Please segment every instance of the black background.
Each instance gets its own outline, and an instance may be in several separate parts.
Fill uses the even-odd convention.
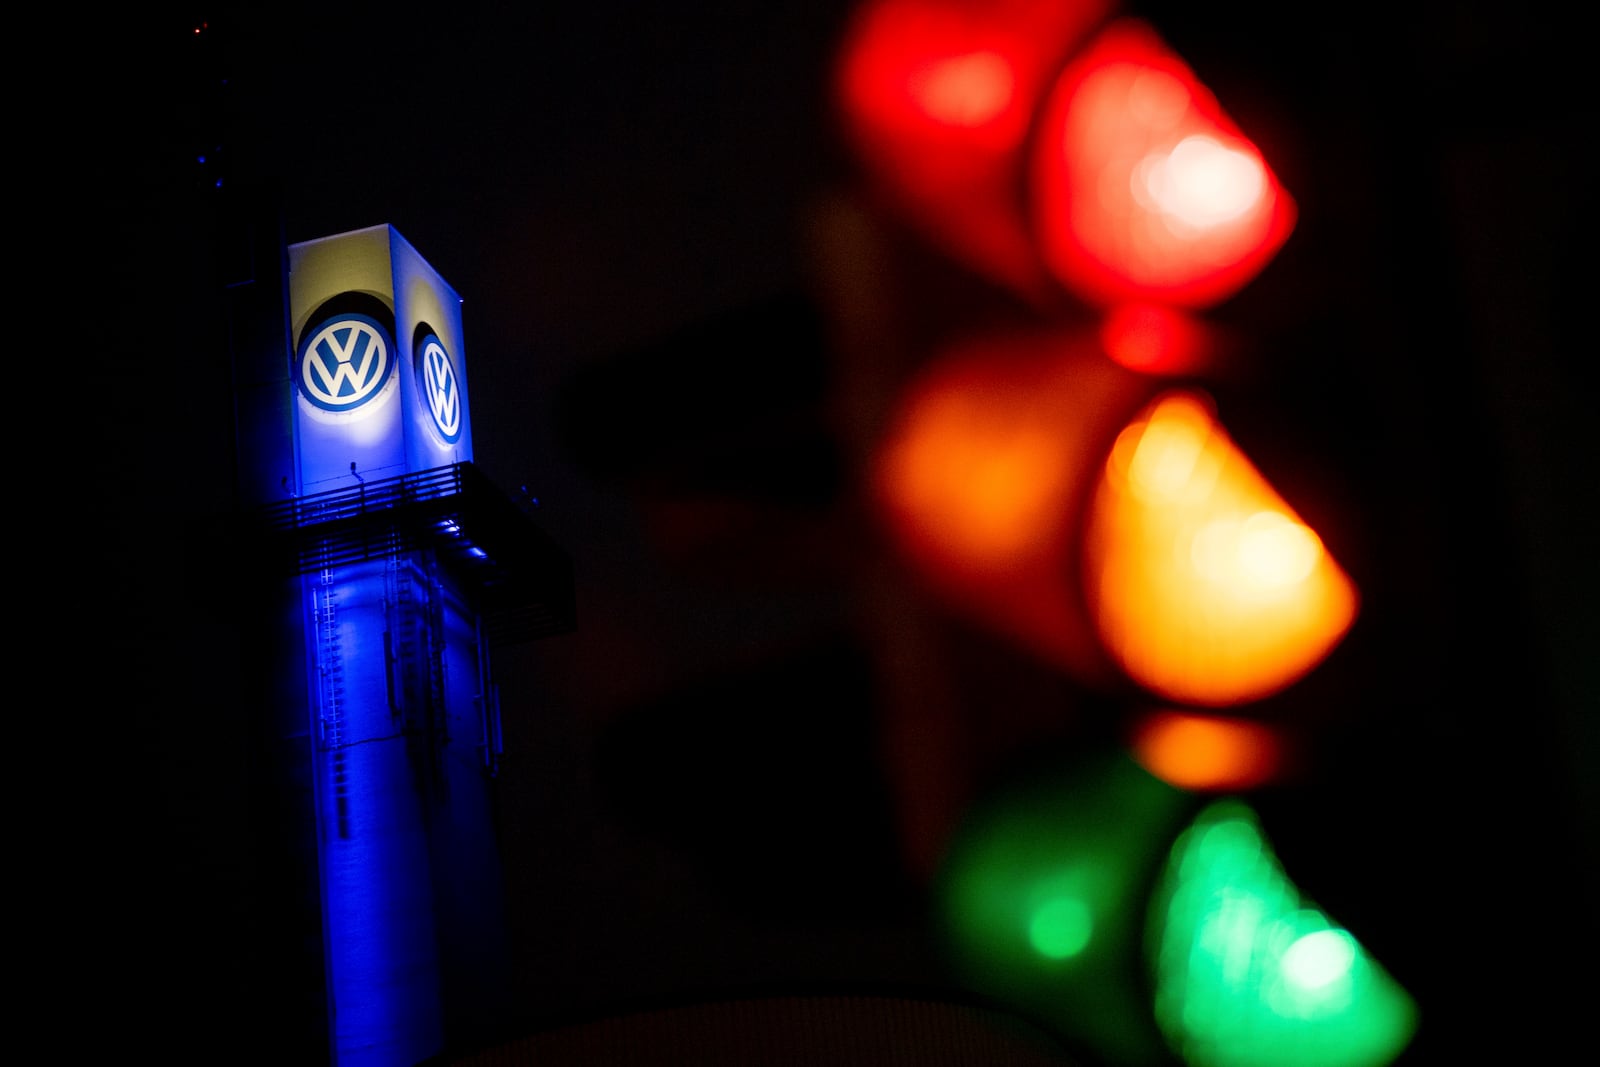
[[[77,862],[39,868],[44,895],[70,903],[43,993],[115,1041],[206,1062],[211,1039],[249,1050],[272,1025],[256,948],[277,909],[256,851],[229,590],[233,452],[221,292],[239,211],[279,211],[289,242],[392,223],[463,297],[477,463],[504,487],[529,487],[542,523],[574,556],[579,627],[501,657],[507,752],[498,791],[519,1018],[532,1021],[779,984],[939,985],[921,874],[896,829],[896,781],[884,759],[880,666],[860,626],[861,580],[880,560],[851,502],[852,456],[833,422],[840,376],[820,332],[812,222],[853,177],[826,110],[827,64],[850,4],[689,4],[215,6],[54,25],[71,56],[22,99],[51,135],[33,158],[52,187],[37,264],[53,292],[71,291],[76,345],[41,345],[28,367],[77,365],[75,395],[42,408],[74,426],[42,476],[75,503],[59,539],[81,562],[43,592],[64,618],[40,648],[63,656],[72,726],[53,737],[74,815],[51,841]],[[1291,5],[1150,3],[1129,9],[1149,17],[1263,147],[1302,210],[1291,242],[1257,282],[1213,314],[1271,352],[1214,383],[1223,421],[1348,565],[1364,594],[1362,620],[1325,667],[1270,710],[1313,722],[1316,752],[1305,779],[1261,801],[1286,865],[1310,895],[1359,932],[1423,1004],[1424,1029],[1407,1062],[1450,1062],[1487,1048],[1550,1063],[1581,1026],[1595,887],[1594,467],[1578,225],[1593,178],[1577,161],[1591,125],[1577,101],[1574,28],[1538,5]],[[958,708],[1010,702],[1007,736],[986,739],[972,710],[968,790],[1024,742],[1072,744],[1114,728],[1114,714],[1000,642],[926,609],[953,658],[927,668]],[[177,369],[206,402],[172,399]]]

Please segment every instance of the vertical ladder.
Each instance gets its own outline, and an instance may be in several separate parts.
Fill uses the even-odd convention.
[[[344,736],[344,687],[342,645],[338,624],[333,570],[325,566],[320,572],[320,583],[314,594],[314,617],[318,643],[317,654],[320,686],[319,699],[319,720],[322,745],[331,757],[331,784],[336,807],[339,837],[349,837],[349,788]]]
[[[426,606],[429,626],[429,645],[426,669],[427,681],[428,720],[431,726],[430,742],[436,757],[442,752],[449,739],[445,670],[446,626],[444,607],[444,594],[432,565],[434,561],[430,555],[430,565],[427,571],[429,595]]]

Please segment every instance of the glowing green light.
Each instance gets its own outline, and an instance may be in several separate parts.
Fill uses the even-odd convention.
[[[1323,930],[1306,934],[1296,939],[1284,953],[1281,962],[1284,977],[1302,989],[1309,991],[1320,989],[1349,976],[1356,959],[1358,947],[1346,932],[1334,930]]]
[[[1077,898],[1056,898],[1046,902],[1034,912],[1029,928],[1029,938],[1032,945],[1040,954],[1053,959],[1065,959],[1078,955],[1089,943],[1093,928],[1093,917],[1087,906]]]
[[[1101,1053],[1108,1062],[1135,1064],[1159,1062],[1166,1052],[1149,1010],[1148,991],[1141,969],[1147,893],[1167,847],[1192,810],[1190,798],[1119,755],[1116,759],[1073,760],[1015,780],[974,807],[948,853],[939,886],[942,928],[953,966],[964,981],[985,994],[1012,1005]]]
[[[1410,997],[1351,935],[1303,900],[1274,857],[1250,808],[1237,801],[1222,801],[1208,807],[1175,842],[1151,911],[1156,1020],[1172,1046],[1191,1067],[1383,1067],[1404,1049],[1416,1027],[1416,1009]]]

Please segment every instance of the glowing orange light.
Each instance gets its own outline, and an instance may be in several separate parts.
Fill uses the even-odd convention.
[[[1103,644],[1131,679],[1152,692],[1192,705],[1221,706],[1260,698],[1286,686],[1319,662],[1352,625],[1358,601],[1354,587],[1312,530],[1303,523],[1229,439],[1199,395],[1177,391],[1158,400],[1118,436],[1091,505],[1084,559],[1090,609]]]
[[[1263,724],[1170,711],[1149,715],[1135,730],[1132,749],[1135,759],[1149,772],[1173,785],[1192,790],[1236,790],[1254,788],[1272,779],[1282,766],[1282,748],[1275,734]]]
[[[874,460],[874,500],[897,544],[931,587],[961,608],[1024,643],[1035,652],[1084,676],[1099,677],[1108,667],[1084,615],[1073,563],[1080,546],[1079,514],[1109,442],[1145,393],[1142,381],[1106,360],[1089,338],[1049,335],[973,341],[948,350],[909,387]]]
[[[1030,410],[1019,396],[1011,404],[995,405],[982,396],[955,391],[928,396],[918,415],[919,423],[888,460],[902,504],[914,512],[945,517],[928,532],[974,569],[1003,568],[1050,535],[1059,524],[1060,503],[1070,491],[1073,475],[1044,408]]]
[[[1110,24],[1064,72],[1051,91],[1034,148],[1031,190],[1041,255],[1060,282],[1093,303],[1158,300],[1198,308],[1224,299],[1256,275],[1277,251],[1294,225],[1295,207],[1256,148],[1225,115],[1210,92],[1146,24],[1124,18]]]

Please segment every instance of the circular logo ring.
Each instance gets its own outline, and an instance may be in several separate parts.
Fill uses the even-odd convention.
[[[302,393],[314,406],[330,412],[348,412],[366,403],[380,391],[389,377],[393,362],[393,344],[385,328],[376,320],[366,315],[347,313],[330,318],[309,334],[301,346],[296,363],[296,379]]]
[[[437,336],[430,332],[418,341],[416,356],[416,369],[418,385],[439,435],[448,443],[454,443],[460,438],[463,427],[464,411],[460,387],[460,380],[454,361]]]

